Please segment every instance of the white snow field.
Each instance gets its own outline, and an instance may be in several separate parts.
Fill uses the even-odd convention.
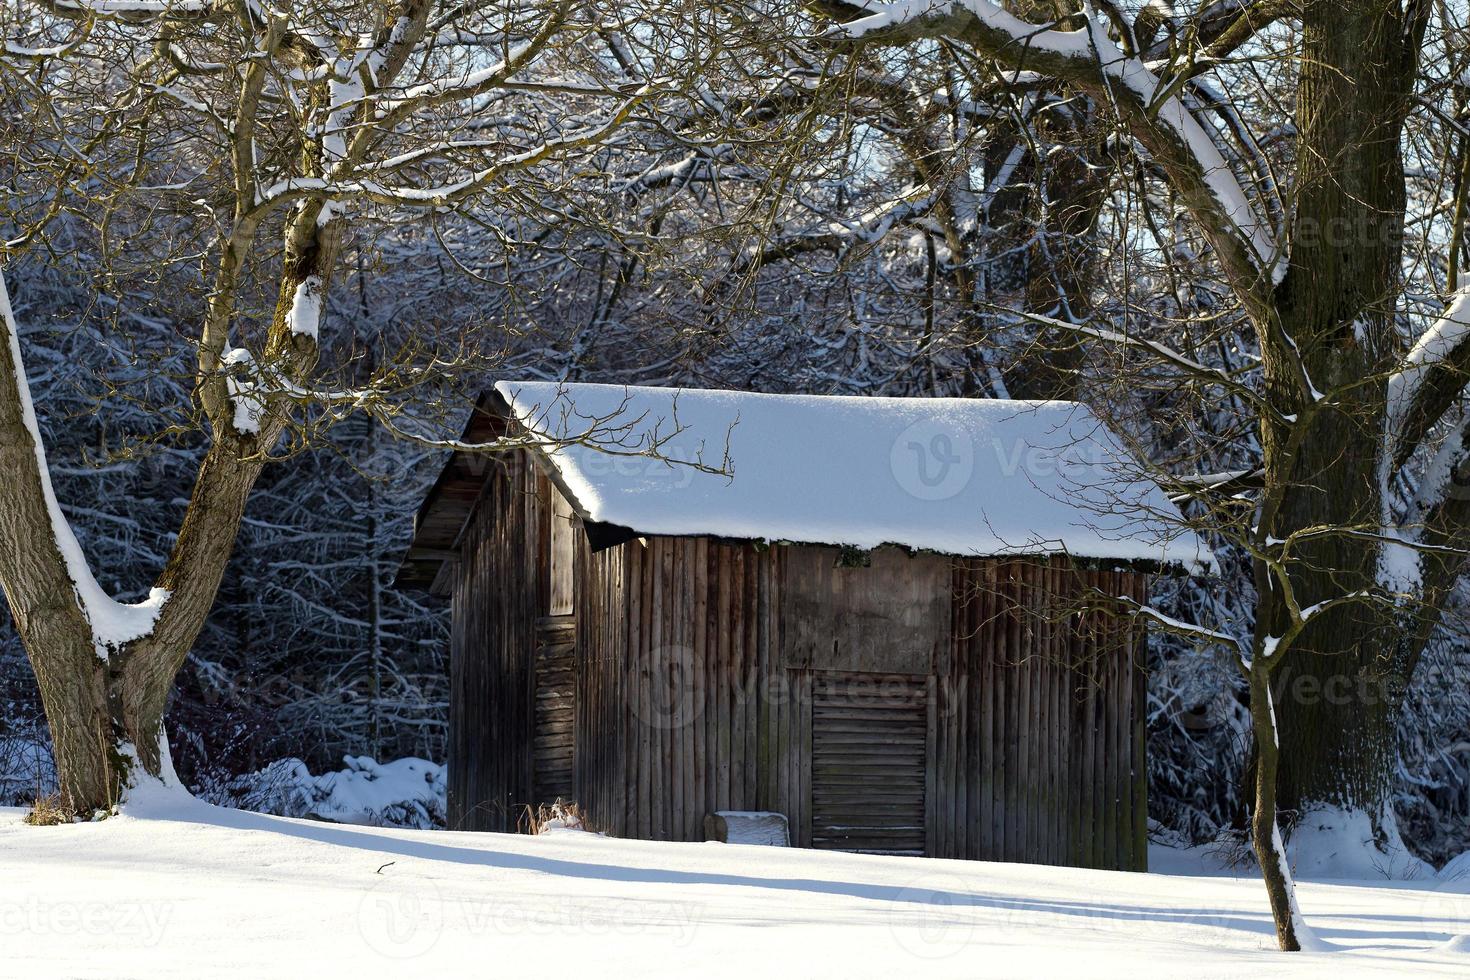
[[[27,828],[18,809],[0,810],[0,975],[7,977],[364,977],[447,972],[474,976],[639,977],[850,977],[1470,976],[1470,882],[1304,882],[1301,903],[1331,951],[1288,955],[1274,951],[1264,892],[1257,878],[1200,874],[1201,860],[1190,853],[1160,852],[1156,863],[1171,873],[1133,874],[715,844],[674,844],[613,840],[574,831],[524,836],[373,829],[262,816],[153,792],[113,820],[48,828]]]

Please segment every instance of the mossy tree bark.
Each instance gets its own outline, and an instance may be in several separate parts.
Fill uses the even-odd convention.
[[[1402,353],[1395,323],[1406,205],[1402,136],[1414,86],[1423,27],[1414,5],[1380,0],[1310,0],[1302,5],[1301,53],[1296,115],[1299,132],[1294,181],[1295,217],[1289,244],[1290,269],[1275,293],[1282,340],[1263,347],[1269,398],[1294,425],[1263,424],[1265,483],[1275,491],[1262,524],[1270,540],[1293,541],[1291,573],[1302,605],[1379,586],[1380,541],[1341,531],[1378,528],[1384,521],[1385,386],[1362,381],[1388,377]],[[1387,800],[1394,722],[1390,693],[1402,687],[1411,658],[1402,655],[1391,609],[1360,603],[1313,619],[1282,663],[1275,690],[1281,741],[1281,803],[1290,810],[1322,804],[1363,808],[1376,816]],[[1279,589],[1269,589],[1264,568],[1258,572],[1258,632],[1280,637],[1288,620]],[[1318,401],[1299,381],[1303,369],[1317,391],[1331,395]]]

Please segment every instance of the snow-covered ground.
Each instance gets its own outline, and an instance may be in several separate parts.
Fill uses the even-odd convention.
[[[362,828],[270,817],[157,795],[102,823],[46,828],[24,827],[19,809],[0,810],[0,976],[374,976],[440,970],[468,975],[597,977],[978,976],[1267,976],[1470,975],[1470,922],[1470,882],[1308,882],[1300,890],[1307,916],[1333,951],[1290,955],[1275,952],[1262,885],[1254,877],[1205,874],[1195,853],[1159,852],[1154,862],[1163,873],[1143,875],[711,844],[666,844],[605,839],[569,830],[536,837]]]

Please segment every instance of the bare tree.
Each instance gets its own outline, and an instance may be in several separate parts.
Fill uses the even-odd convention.
[[[1278,784],[1293,809],[1332,806],[1386,814],[1394,722],[1390,690],[1410,674],[1449,591],[1464,569],[1466,452],[1456,406],[1470,352],[1461,297],[1404,352],[1407,123],[1416,106],[1416,89],[1441,68],[1422,57],[1435,5],[1420,1],[1201,3],[1191,12],[1151,5],[1132,17],[1111,2],[1025,12],[982,0],[919,0],[911,2],[820,5],[844,21],[831,35],[869,45],[962,44],[1015,78],[1054,81],[1099,106],[1201,234],[1259,350],[1261,381],[1223,371],[1147,338],[1055,319],[1046,325],[1093,343],[1138,349],[1242,404],[1254,415],[1261,460],[1256,471],[1197,483],[1191,492],[1214,515],[1233,514],[1219,527],[1249,551],[1256,577],[1255,635],[1238,650],[1250,687],[1258,750],[1252,835],[1285,950],[1306,942],[1277,828]],[[1267,75],[1283,54],[1290,59],[1293,146],[1281,172],[1258,151],[1265,135],[1251,131],[1207,80],[1238,62]],[[1353,678],[1345,698],[1283,699],[1277,677]],[[1395,489],[1419,452],[1443,446],[1413,501],[1402,507]],[[1463,238],[1458,218],[1447,264],[1454,269]],[[1220,501],[1243,490],[1250,507],[1219,507]],[[1264,41],[1271,30],[1284,39],[1284,49]],[[1227,633],[1201,638],[1236,643]]]
[[[398,413],[405,394],[468,365],[464,334],[426,335],[412,359],[383,362],[361,384],[344,384],[347,370],[321,363],[323,313],[347,235],[393,222],[445,220],[491,198],[497,203],[490,237],[513,241],[521,215],[565,212],[569,189],[590,177],[583,164],[589,151],[647,128],[659,106],[694,88],[672,76],[667,51],[677,42],[687,72],[717,51],[699,26],[681,37],[678,5],[626,16],[566,2],[451,5],[424,0],[321,0],[284,11],[248,0],[164,0],[119,4],[101,0],[53,0],[22,6],[5,27],[5,88],[25,94],[50,138],[28,141],[24,151],[44,166],[6,202],[13,226],[9,255],[46,241],[46,230],[60,215],[80,215],[97,227],[107,265],[137,269],[192,260],[203,269],[192,397],[209,436],[184,518],[146,601],[118,603],[97,583],[53,492],[9,301],[0,302],[0,455],[11,474],[0,489],[0,580],[42,692],[65,804],[79,813],[112,806],[141,777],[171,774],[161,722],[170,687],[211,607],[251,489],[271,457],[309,445],[311,431],[355,411],[368,413],[395,433],[430,442]],[[657,452],[657,446],[624,447],[590,420],[584,438],[614,451]]]

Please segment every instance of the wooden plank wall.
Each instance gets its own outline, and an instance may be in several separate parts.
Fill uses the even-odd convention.
[[[512,453],[496,459],[460,543],[453,597],[447,818],[450,829],[514,831],[532,795],[536,622],[547,601],[545,552],[549,531],[549,492],[546,481],[524,453]]]
[[[954,651],[934,679],[934,778],[929,803],[929,853],[934,856],[1134,870],[1146,870],[1146,777],[1143,750],[1144,698],[1141,630],[1118,618],[1081,610],[1075,598],[1092,589],[1146,599],[1147,576],[1129,572],[1072,570],[1058,563],[975,561],[955,564]]]
[[[794,729],[784,707],[797,699],[790,693],[763,694],[773,651],[773,560],[771,552],[699,538],[648,538],[593,554],[579,544],[578,595],[579,720],[576,789],[595,827],[616,835],[665,840],[703,840],[703,816],[718,810],[778,809],[796,790],[783,780],[792,767],[775,764],[780,752],[795,760]]]
[[[700,841],[704,814],[717,810],[773,810],[787,814],[794,846],[813,845],[813,689],[829,683],[832,671],[863,670],[873,656],[827,657],[820,670],[791,653],[781,614],[788,562],[808,570],[811,549],[757,547],[702,538],[647,538],[593,553],[576,534],[574,616],[549,619],[549,549],[554,491],[522,453],[499,462],[460,544],[452,644],[449,810],[451,828],[514,830],[526,805],[571,794],[584,806],[594,827],[618,836]],[[936,650],[929,675],[918,675],[927,711],[924,851],[935,856],[1138,869],[1145,867],[1144,701],[1141,634],[1117,620],[1079,612],[1054,599],[1090,588],[1145,599],[1145,575],[1073,570],[1059,563],[918,558],[908,559],[923,580],[937,561],[951,568],[951,636]],[[894,573],[889,562],[853,573]]]
[[[822,844],[813,837],[813,685],[825,689],[833,673],[785,667],[780,595],[788,549],[763,550],[702,539],[652,538],[592,554],[579,550],[579,699],[576,791],[596,826],[618,836],[700,841],[705,812],[765,808],[787,814],[795,846]],[[1093,587],[1143,599],[1146,577],[1130,573],[1074,571],[1057,564],[976,560],[953,564],[953,634],[924,683],[928,708],[925,851],[936,856],[1134,869],[1145,867],[1146,800],[1142,748],[1142,673],[1134,661],[1142,635],[1109,617],[1081,614],[1065,597]]]

